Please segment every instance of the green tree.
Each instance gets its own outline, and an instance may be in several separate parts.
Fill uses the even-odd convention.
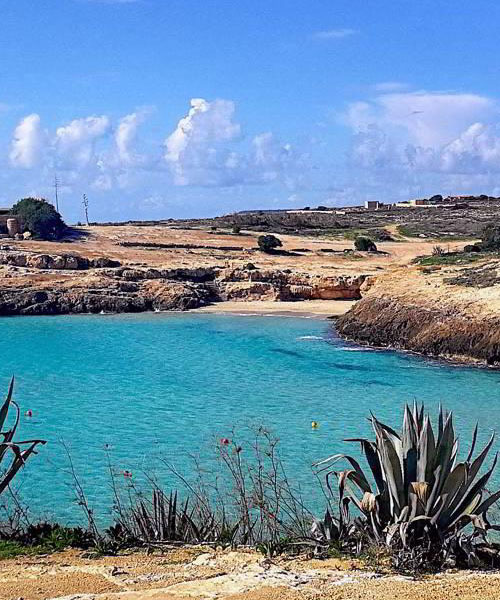
[[[53,205],[43,199],[29,198],[24,198],[16,203],[13,207],[12,212],[18,219],[23,230],[31,232],[35,238],[46,240],[55,240],[60,238],[65,230],[66,226],[60,215],[55,209]]]

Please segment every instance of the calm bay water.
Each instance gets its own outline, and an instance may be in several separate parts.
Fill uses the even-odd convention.
[[[20,490],[34,513],[64,521],[75,521],[80,515],[65,469],[68,463],[60,440],[69,445],[76,470],[80,474],[92,505],[103,519],[108,519],[111,502],[105,445],[109,445],[111,459],[117,470],[130,470],[140,483],[143,471],[157,472],[167,488],[176,483],[155,458],[162,456],[183,472],[189,471],[188,454],[209,451],[215,437],[231,437],[231,428],[263,423],[280,438],[281,454],[312,505],[321,501],[310,467],[311,463],[332,453],[356,449],[341,439],[371,434],[366,418],[371,410],[380,418],[398,427],[404,402],[425,401],[429,409],[436,410],[440,402],[456,412],[457,430],[468,438],[476,420],[482,425],[482,441],[495,429],[500,429],[500,372],[450,366],[400,353],[371,351],[338,340],[327,321],[301,318],[179,314],[145,314],[141,315],[0,318],[0,390],[6,390],[11,373],[17,375],[16,399],[35,416],[21,419],[20,439],[43,437],[50,442],[27,464]],[[311,430],[311,420],[320,422],[318,430]]]

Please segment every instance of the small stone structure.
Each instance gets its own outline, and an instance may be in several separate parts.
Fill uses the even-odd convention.
[[[20,227],[18,219],[14,217],[11,217],[7,219],[6,224],[8,235],[14,238],[16,235],[20,234]]]

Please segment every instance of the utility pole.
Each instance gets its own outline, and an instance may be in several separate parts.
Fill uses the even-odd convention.
[[[58,179],[57,175],[55,175],[54,180],[54,184],[53,186],[55,190],[55,195],[56,211],[59,212],[58,199],[58,194],[60,183]]]
[[[82,203],[84,207],[86,223],[88,227],[89,226],[88,209],[89,203],[88,198],[86,194],[83,194],[83,198]]]

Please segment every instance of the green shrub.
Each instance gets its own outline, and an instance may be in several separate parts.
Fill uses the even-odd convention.
[[[43,199],[29,198],[24,198],[15,204],[11,212],[17,216],[24,231],[30,231],[35,238],[46,240],[56,240],[60,238],[66,228],[66,226],[60,215],[50,203]]]
[[[446,254],[446,253],[445,249],[441,246],[440,245],[436,245],[435,247],[434,245],[432,252],[432,256],[442,256]]]
[[[480,245],[483,250],[500,250],[500,226],[490,224],[483,229],[482,234],[482,241]]]
[[[241,232],[241,227],[238,225],[234,225],[232,228],[232,233],[236,235],[239,235]]]
[[[271,253],[277,248],[282,246],[281,240],[275,236],[271,234],[259,236],[258,241],[258,245],[260,250],[266,253]]]
[[[466,253],[477,252],[481,252],[481,246],[478,244],[470,244],[464,246],[463,251]]]
[[[422,266],[458,265],[471,263],[481,260],[485,257],[485,253],[471,252],[449,252],[441,255],[423,256],[417,257],[413,262]]]
[[[377,250],[376,244],[370,238],[363,236],[359,236],[355,238],[354,243],[355,249],[359,251],[376,252]]]

